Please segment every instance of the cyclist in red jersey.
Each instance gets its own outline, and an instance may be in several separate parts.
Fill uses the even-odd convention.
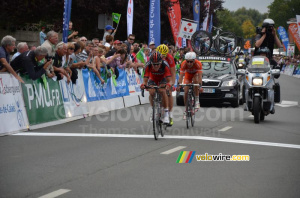
[[[171,90],[173,91],[174,83],[175,83],[176,79],[176,68],[175,61],[172,55],[167,52],[169,52],[169,48],[164,44],[160,44],[156,49],[157,51],[161,53],[162,57],[162,59],[166,61],[169,65],[170,66],[171,76],[172,82],[173,84],[171,84],[172,88]],[[170,119],[170,124],[168,125],[172,126],[173,124],[173,116],[172,112],[173,106],[173,97],[171,93],[168,98],[169,111]]]
[[[164,117],[163,122],[169,124],[169,114],[168,101],[168,97],[166,91],[166,89],[170,89],[172,81],[171,78],[171,74],[168,63],[167,62],[162,60],[161,54],[159,52],[155,52],[150,56],[150,61],[146,63],[144,76],[143,83],[141,86],[141,89],[145,89],[145,85],[150,86],[155,86],[167,87],[163,89],[159,89],[159,91],[162,97],[162,99],[164,110]],[[155,89],[149,89],[150,96],[149,97],[150,104],[152,107],[153,103],[153,97],[155,93]]]
[[[180,70],[180,74],[178,82],[178,84],[182,84],[183,78],[184,77],[185,84],[202,84],[202,64],[200,61],[196,60],[196,56],[195,52],[187,52],[185,56],[185,60],[182,62]],[[195,99],[195,106],[198,110],[200,108],[199,97],[199,87],[194,87]],[[184,102],[186,102],[187,98],[188,90],[189,88],[188,87],[184,87],[184,91],[185,93],[184,98]],[[177,89],[180,90],[180,86],[179,85]]]

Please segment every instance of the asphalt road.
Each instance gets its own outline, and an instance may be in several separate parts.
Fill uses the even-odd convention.
[[[152,134],[152,127],[149,121],[150,110],[148,105],[129,108],[87,118],[63,124],[9,136],[0,137],[0,197],[53,197],[66,198],[83,197],[87,198],[110,197],[114,198],[123,197],[137,198],[160,197],[299,197],[300,191],[300,105],[300,79],[282,75],[279,80],[281,85],[281,98],[288,105],[276,106],[276,114],[267,116],[261,124],[255,124],[250,112],[244,112],[243,107],[233,108],[225,104],[220,106],[203,105],[197,116],[195,127],[187,130],[182,117],[183,107],[175,107],[175,122],[172,128],[168,128],[165,137],[155,141]],[[211,155],[250,155],[250,161],[197,161],[195,155],[191,163],[176,163],[181,151],[195,151],[196,155],[201,155],[207,153]]]

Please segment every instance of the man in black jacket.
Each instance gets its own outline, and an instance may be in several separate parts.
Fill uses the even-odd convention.
[[[20,72],[22,74],[28,74],[30,79],[35,80],[41,77],[42,75],[46,73],[46,68],[52,63],[52,59],[48,61],[44,59],[48,52],[46,48],[44,47],[39,46],[33,51],[28,51],[24,52],[13,60],[11,63],[11,65],[16,72]]]

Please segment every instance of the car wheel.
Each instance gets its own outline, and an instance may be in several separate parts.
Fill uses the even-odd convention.
[[[239,107],[240,99],[240,93],[241,92],[237,91],[237,97],[235,99],[231,104],[231,106],[235,108],[238,107]]]

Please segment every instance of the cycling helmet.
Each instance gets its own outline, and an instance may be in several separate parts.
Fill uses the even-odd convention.
[[[152,64],[156,64],[161,62],[162,60],[161,54],[157,51],[156,50],[153,54],[152,53],[150,57],[150,61]]]
[[[275,24],[274,20],[268,18],[264,20],[262,26],[263,27],[274,26]]]
[[[167,55],[169,51],[168,47],[164,44],[162,44],[158,46],[156,50],[162,54],[160,55],[166,56]]]
[[[269,55],[270,53],[270,51],[268,47],[261,47],[263,48],[259,48],[257,52],[259,53],[257,54],[263,54],[261,53]]]
[[[185,60],[192,60],[196,59],[196,53],[194,52],[189,52],[185,54]]]

